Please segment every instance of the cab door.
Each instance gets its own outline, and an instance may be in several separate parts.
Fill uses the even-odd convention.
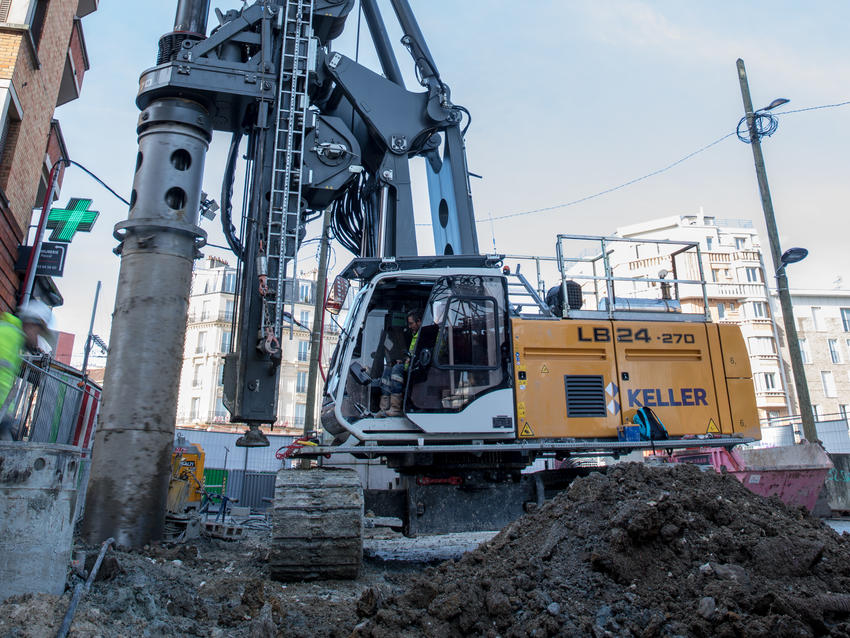
[[[425,309],[414,355],[410,365],[405,395],[405,412],[407,417],[426,432],[453,434],[504,434],[505,438],[512,436],[514,426],[511,380],[508,370],[509,358],[504,277],[461,274],[441,278],[435,285]]]

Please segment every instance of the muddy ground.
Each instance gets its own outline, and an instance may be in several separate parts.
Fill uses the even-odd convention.
[[[171,548],[156,546],[141,552],[113,552],[116,562],[103,566],[110,579],[97,582],[78,610],[71,634],[76,637],[209,636],[534,636],[850,636],[850,536],[841,536],[807,513],[751,494],[733,478],[687,466],[661,468],[624,464],[575,482],[569,491],[511,525],[475,550],[435,566],[366,559],[361,577],[353,582],[281,584],[268,579],[263,535],[236,543],[206,540]],[[0,605],[0,638],[54,636],[71,597],[68,592],[62,597],[44,595],[13,598]]]

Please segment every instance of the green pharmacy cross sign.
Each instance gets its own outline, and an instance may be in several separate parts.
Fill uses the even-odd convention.
[[[47,228],[53,229],[49,240],[55,242],[70,242],[77,231],[84,232],[90,232],[99,215],[99,211],[87,210],[92,203],[91,199],[72,198],[64,209],[60,208],[54,208],[50,210],[46,224]]]

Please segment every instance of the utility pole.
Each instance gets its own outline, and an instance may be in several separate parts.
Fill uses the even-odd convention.
[[[93,329],[102,282],[98,280],[96,288],[91,316],[90,325],[84,350],[84,358],[82,366],[82,376],[85,377],[87,373],[87,368],[92,342]]]
[[[328,254],[330,241],[329,234],[331,211],[330,207],[324,211],[320,248],[318,271],[314,304],[314,312],[310,344],[310,354],[308,374],[308,382],[304,425],[303,434],[305,439],[316,424],[316,402],[318,386],[319,354],[323,326],[325,297],[324,292],[327,279]],[[309,466],[310,461],[305,459],[301,462]]]
[[[774,268],[776,272],[776,285],[782,313],[802,422],[803,434],[806,440],[813,443],[818,440],[798,337],[794,320],[793,309],[779,239],[771,197],[758,133],[755,124],[755,116],[752,104],[744,62],[740,57],[737,61],[738,75],[759,187],[767,232]]]

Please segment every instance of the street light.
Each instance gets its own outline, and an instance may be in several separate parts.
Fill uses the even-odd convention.
[[[777,273],[788,265],[800,262],[808,256],[808,250],[800,247],[794,247],[783,252],[780,258],[781,265],[777,271]]]
[[[759,187],[770,249],[776,274],[776,282],[797,394],[804,436],[808,441],[814,443],[818,440],[796,327],[785,268],[786,264],[798,262],[809,253],[804,249],[794,248],[782,253],[760,142],[760,133],[756,124],[760,113],[788,103],[787,98],[776,98],[766,108],[754,112],[748,84],[744,61],[740,58],[736,61],[749,139],[745,139],[739,134],[739,138],[751,145]],[[768,136],[776,129],[774,125],[769,132],[761,133]]]
[[[790,100],[785,98],[776,98],[766,107],[758,110],[761,111],[768,111],[783,105],[790,102]]]

